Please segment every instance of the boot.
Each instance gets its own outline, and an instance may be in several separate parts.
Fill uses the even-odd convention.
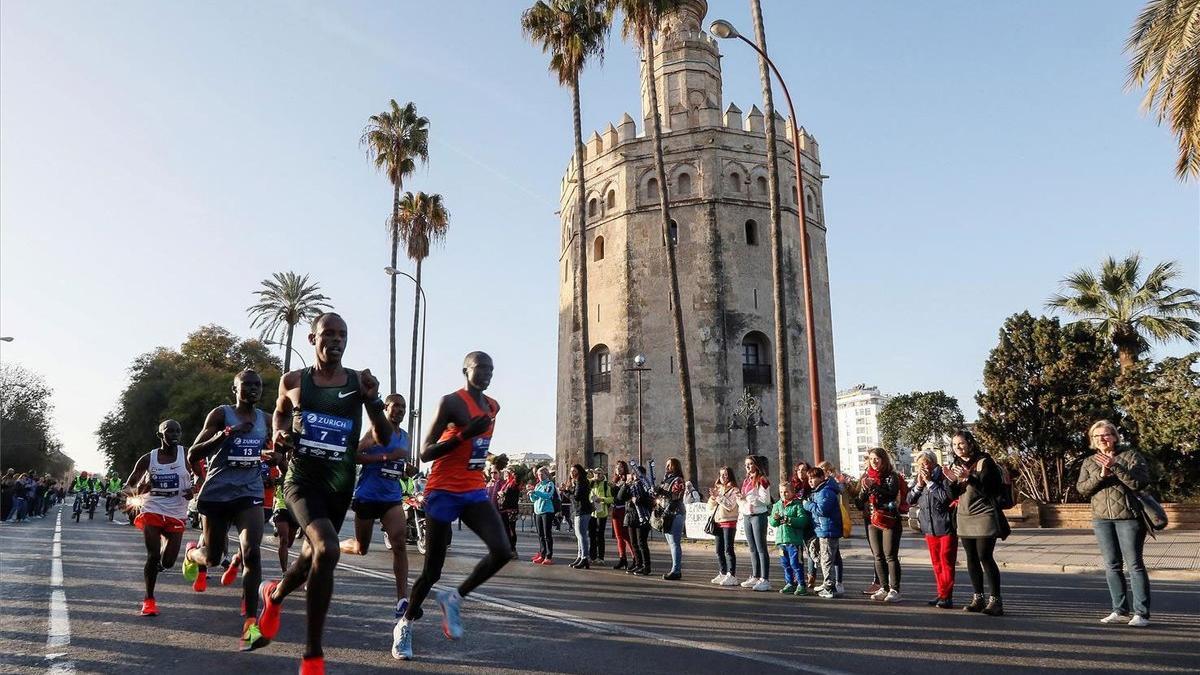
[[[1004,613],[1002,599],[997,596],[991,596],[988,601],[986,606],[982,611],[982,613],[992,616],[1003,616]]]
[[[581,562],[581,558],[576,558],[573,562],[569,563],[569,567],[574,568],[578,568]]]
[[[576,567],[576,569],[591,569],[590,561],[586,558],[582,558],[580,562]]]
[[[620,557],[618,563],[614,566],[613,570],[623,570],[628,569],[628,565],[627,561],[625,557]]]
[[[977,593],[973,594],[971,602],[963,608],[964,610],[970,612],[980,612],[984,610],[985,606],[984,596]]]

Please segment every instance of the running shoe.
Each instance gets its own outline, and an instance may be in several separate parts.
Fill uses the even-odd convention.
[[[738,584],[737,578],[732,574],[727,574],[720,584],[720,585],[724,587],[737,586]]]
[[[535,564],[540,564],[544,557],[541,553],[537,553],[531,558],[531,562]]]
[[[1128,623],[1130,616],[1126,614],[1124,614],[1115,611],[1099,621],[1104,624]]]
[[[788,583],[784,585],[779,592],[782,594],[794,594],[796,590],[796,585]]]
[[[456,589],[451,591],[442,591],[437,594],[437,602],[443,612],[443,632],[448,639],[455,640],[462,638],[463,630],[460,614],[461,597]]]
[[[1141,615],[1134,615],[1129,621],[1127,625],[1133,627],[1145,627],[1150,625],[1150,622],[1148,618]]]
[[[724,579],[726,575],[723,573],[719,574],[709,581],[714,584],[720,584]]]
[[[401,660],[410,660],[412,657],[412,630],[410,622],[402,618],[396,622],[393,632],[393,642],[391,652],[394,659]]]
[[[885,597],[883,601],[890,603],[896,603],[901,601],[902,599],[901,595],[898,590],[893,588],[894,589],[889,590]]]
[[[548,558],[542,558],[539,562],[538,564],[543,565],[553,565],[554,563],[552,558],[546,557]]]
[[[394,610],[394,618],[397,620],[403,619],[408,609],[409,603],[407,599],[398,600]]]
[[[760,592],[771,591],[771,586],[769,581],[765,579],[759,579],[758,583],[757,583],[750,589],[753,591]]]
[[[196,592],[205,592],[207,588],[207,573],[206,569],[199,569],[196,577],[193,583],[193,590]]]
[[[247,619],[244,624],[242,637],[240,651],[247,652],[263,647],[269,644],[270,640],[264,637],[254,619]]]
[[[793,594],[796,596],[805,596],[809,595],[809,590],[804,586],[802,585],[797,587]]]
[[[189,559],[187,553],[196,548],[197,542],[189,542],[186,546],[185,553],[182,564],[182,573],[185,579],[190,582],[194,582],[197,577],[199,569],[199,565]]]
[[[880,602],[884,601],[887,597],[889,593],[886,589],[880,588],[873,593],[870,597],[871,600]]]
[[[750,588],[754,586],[758,583],[759,579],[756,577],[750,577],[740,583],[739,585],[744,588]]]
[[[241,564],[241,558],[240,554],[235,554],[229,566],[226,567],[221,577],[220,582],[222,586],[228,586],[233,584],[237,577]]]
[[[159,612],[154,598],[145,598],[141,606],[140,614],[143,616],[157,616]]]
[[[262,635],[268,639],[273,639],[277,633],[280,625],[281,603],[271,601],[271,595],[278,585],[279,581],[263,581],[259,586],[260,604],[257,619],[257,625]]]
[[[300,675],[325,675],[325,667],[323,656],[316,656],[302,658],[301,666],[299,671]]]

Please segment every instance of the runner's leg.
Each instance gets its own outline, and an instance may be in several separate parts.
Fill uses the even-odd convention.
[[[147,559],[144,567],[145,597],[154,599],[154,592],[157,578],[162,560],[161,541],[163,534],[160,528],[148,525],[143,527],[144,542],[147,554]]]
[[[259,506],[252,506],[238,513],[233,522],[238,531],[241,552],[243,591],[247,617],[253,617],[257,615],[259,599],[258,590],[262,579],[261,544],[263,533],[263,520]]]
[[[365,555],[368,553],[375,520],[361,518],[356,515],[354,522],[354,539],[346,541],[341,551],[356,555]]]
[[[204,524],[201,539],[199,546],[190,550],[185,553],[186,559],[199,565],[203,572],[207,566],[218,566],[222,560],[227,548],[227,534],[231,523],[223,517],[208,515],[204,519]]]
[[[485,543],[489,552],[479,561],[474,569],[459,587],[459,595],[464,597],[496,573],[513,558],[504,525],[496,508],[489,502],[483,502],[468,505],[461,510],[460,520]]]
[[[405,512],[402,504],[397,504],[383,514],[381,521],[386,534],[392,545],[393,570],[396,582],[397,600],[404,600],[408,595],[408,564],[406,548],[406,533],[407,525]]]
[[[167,533],[161,534],[162,540],[160,558],[160,563],[161,569],[169,569],[176,563],[182,543],[183,532]]]
[[[431,518],[427,513],[425,518],[426,538],[426,553],[422,572],[414,582],[410,592],[410,603],[404,619],[417,620],[421,615],[420,607],[434,584],[439,581],[451,535],[451,524]]]

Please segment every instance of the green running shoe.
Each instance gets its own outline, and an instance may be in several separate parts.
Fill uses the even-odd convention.
[[[182,573],[185,579],[190,582],[194,582],[198,575],[199,569],[199,565],[189,559],[187,553],[198,547],[196,542],[189,542],[186,547],[185,554],[182,564]]]

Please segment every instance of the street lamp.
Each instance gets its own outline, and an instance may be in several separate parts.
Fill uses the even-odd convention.
[[[653,369],[645,367],[646,358],[641,354],[637,354],[633,359],[634,367],[623,369],[627,372],[632,372],[636,373],[637,389],[638,439],[638,458],[639,464],[644,463],[643,428],[643,409],[642,400],[643,396],[642,381],[642,373],[649,372]]]
[[[425,332],[427,309],[427,301],[423,288],[414,277],[391,266],[386,266],[384,270],[386,274],[393,277],[398,276],[403,276],[413,281],[421,297],[421,333],[420,356],[419,385],[417,400],[409,402],[409,425],[410,431],[415,429],[415,435],[411,436],[410,441],[411,448],[414,459],[419,455],[416,449],[420,445],[423,422],[421,412],[418,408],[418,402],[423,401],[423,387],[425,363]]]
[[[3,336],[5,337],[0,337],[0,341],[7,342],[13,342],[15,338],[8,336]]]
[[[768,426],[764,418],[761,402],[751,394],[748,387],[737,401],[731,416],[731,421],[728,430],[735,430],[745,428],[747,437],[747,455],[757,455],[757,428]]]
[[[764,50],[741,34],[731,23],[725,20],[716,20],[710,26],[710,33],[721,39],[740,39],[757,52],[768,65],[781,85],[789,109],[793,149],[796,167],[796,200],[799,219],[803,289],[805,303],[806,335],[813,452],[814,465],[823,461],[823,438],[822,433],[819,378],[817,368],[817,358],[811,270],[811,256],[805,209],[805,194],[803,188],[803,168],[801,155],[799,131],[796,124],[797,117],[789,91],[779,71]]]
[[[284,343],[279,342],[271,340],[264,340],[263,342],[264,344],[277,346],[289,348],[293,354],[295,354],[301,361],[303,366],[307,369],[307,365],[303,357],[299,351],[293,347],[289,347]]]

